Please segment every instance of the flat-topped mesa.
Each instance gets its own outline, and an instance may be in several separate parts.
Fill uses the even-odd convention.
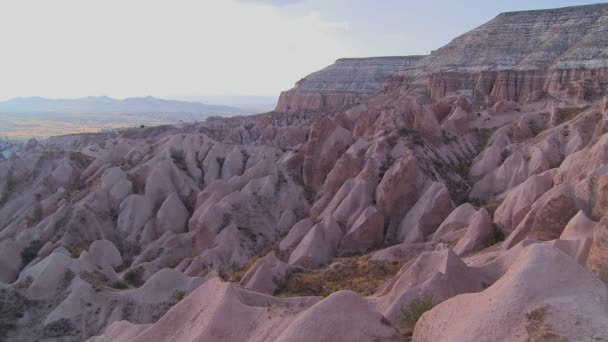
[[[380,90],[392,74],[404,70],[424,56],[396,56],[392,57],[348,58],[339,59],[333,64],[321,70],[309,75],[297,82],[295,87],[281,93],[277,106],[276,111],[281,112],[293,112],[303,110],[336,109],[356,103]]]
[[[522,101],[533,100],[546,94],[583,98],[602,96],[605,89],[600,83],[608,74],[608,3],[564,8],[504,13],[473,30],[458,37],[415,64],[405,73],[421,82],[427,82],[432,97],[437,100],[449,95],[466,94],[473,96],[485,96],[495,100],[499,99]]]

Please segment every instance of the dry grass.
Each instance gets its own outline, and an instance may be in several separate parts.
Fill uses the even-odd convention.
[[[564,122],[568,121],[576,117],[581,113],[591,107],[589,106],[582,106],[584,107],[580,107],[558,108],[557,111],[557,119],[558,117],[557,123],[560,124]]]
[[[375,293],[388,279],[392,277],[398,272],[402,265],[398,263],[385,262],[369,260],[368,256],[361,257],[339,258],[331,265],[327,268],[319,271],[299,272],[291,274],[276,294],[282,296],[327,296],[337,291],[344,290],[350,290],[363,295],[370,295]]]
[[[82,252],[87,251],[89,247],[89,243],[85,241],[81,241],[77,243],[72,245],[65,246],[67,250],[70,254],[72,258],[78,258]]]
[[[413,334],[414,328],[417,322],[423,314],[433,308],[437,303],[433,296],[430,294],[425,294],[421,296],[412,300],[406,308],[402,310],[402,316],[400,320],[397,328],[402,334],[406,336],[410,336]]]
[[[246,273],[253,265],[257,261],[261,258],[272,252],[278,253],[278,243],[276,243],[267,247],[249,259],[243,267],[231,269],[226,272],[220,272],[220,276],[221,276],[223,280],[236,283],[240,282],[243,277]]]
[[[565,338],[554,333],[551,328],[546,322],[547,307],[545,306],[534,310],[527,314],[526,315],[528,323],[526,328],[531,342],[564,342],[567,340]]]

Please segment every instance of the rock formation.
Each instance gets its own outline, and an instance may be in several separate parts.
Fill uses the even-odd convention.
[[[35,340],[82,341],[401,341],[412,335],[415,341],[512,341],[567,340],[580,341],[608,339],[608,129],[607,4],[571,8],[505,13],[425,57],[345,59],[300,81],[295,88],[283,94],[276,111],[248,117],[212,118],[204,122],[63,137],[28,142],[0,162],[0,339],[11,341]]]
[[[380,90],[393,73],[404,70],[424,56],[402,56],[397,57],[347,58],[339,59],[333,64],[298,81],[293,89],[283,92],[279,98],[276,110],[280,112],[291,112],[303,110],[318,110],[330,108],[340,108],[362,102],[366,98]]]

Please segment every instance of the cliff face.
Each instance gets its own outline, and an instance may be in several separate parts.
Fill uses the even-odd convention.
[[[300,110],[316,110],[326,108],[339,108],[359,102],[379,90],[393,73],[404,70],[415,62],[422,58],[422,56],[405,56],[399,57],[348,58],[340,59],[333,64],[298,81],[293,89],[283,92],[279,99],[276,110],[280,112],[292,112]]]
[[[416,86],[425,87],[432,99],[436,101],[460,95],[478,98],[483,102],[491,104],[502,99],[521,102],[534,101],[546,95],[580,99],[596,99],[606,94],[603,80],[608,73],[608,4],[594,5],[545,10],[502,13],[487,23],[456,38],[450,43],[427,56],[350,59],[340,59],[334,64],[299,81],[294,88],[281,94],[277,108],[278,112],[294,112],[300,110],[339,109],[360,102],[382,88],[383,83],[391,87],[396,80],[405,88]],[[391,75],[402,75],[392,79]]]
[[[484,25],[456,38],[449,44],[435,51],[429,56],[421,60],[404,73],[409,83],[426,83],[433,99],[437,100],[446,96],[463,94],[473,97],[481,97],[488,102],[500,100],[533,101],[545,95],[575,97],[579,99],[600,97],[605,94],[600,79],[608,74],[608,4],[544,10],[503,13]]]
[[[426,78],[428,91],[433,99],[437,100],[456,95],[467,95],[471,97],[478,98],[487,103],[493,103],[500,100],[506,100],[522,102],[528,102],[535,101],[547,95],[558,97],[564,97],[575,98],[579,100],[592,99],[597,99],[606,94],[606,83],[608,75],[608,68],[587,69],[583,68],[574,68],[570,69],[551,69],[517,70],[483,71],[474,73],[460,72],[440,72],[431,74]]]
[[[512,12],[501,14],[485,24],[456,38],[451,42],[417,63],[412,69],[426,74],[445,71],[460,72],[478,72],[490,70],[531,70],[550,69],[597,68],[608,67],[608,4],[585,6],[547,10]]]

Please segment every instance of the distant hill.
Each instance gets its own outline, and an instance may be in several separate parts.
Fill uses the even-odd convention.
[[[21,113],[46,113],[69,114],[115,114],[165,116],[178,116],[173,118],[179,120],[202,119],[207,116],[213,115],[226,116],[247,114],[240,108],[218,105],[209,105],[199,102],[194,102],[167,100],[151,97],[137,97],[120,100],[101,96],[99,97],[87,97],[76,99],[50,99],[38,97],[24,97],[16,98],[0,103],[0,112]]]
[[[151,97],[139,97],[120,100],[103,96],[101,97],[86,97],[78,99],[50,99],[38,97],[24,97],[16,98],[0,103],[0,136],[18,140],[24,140],[34,137],[47,137],[57,135],[76,133],[97,132],[101,130],[123,128],[143,125],[148,126],[186,122],[204,121],[208,116],[228,116],[252,114],[252,112],[240,108],[220,105],[210,105],[200,102],[193,102],[173,100],[167,100]]]
[[[277,104],[278,96],[260,96],[233,94],[227,94],[223,95],[185,95],[173,97],[175,100],[196,101],[214,105],[226,105],[240,108],[245,111],[257,114],[274,110]]]

